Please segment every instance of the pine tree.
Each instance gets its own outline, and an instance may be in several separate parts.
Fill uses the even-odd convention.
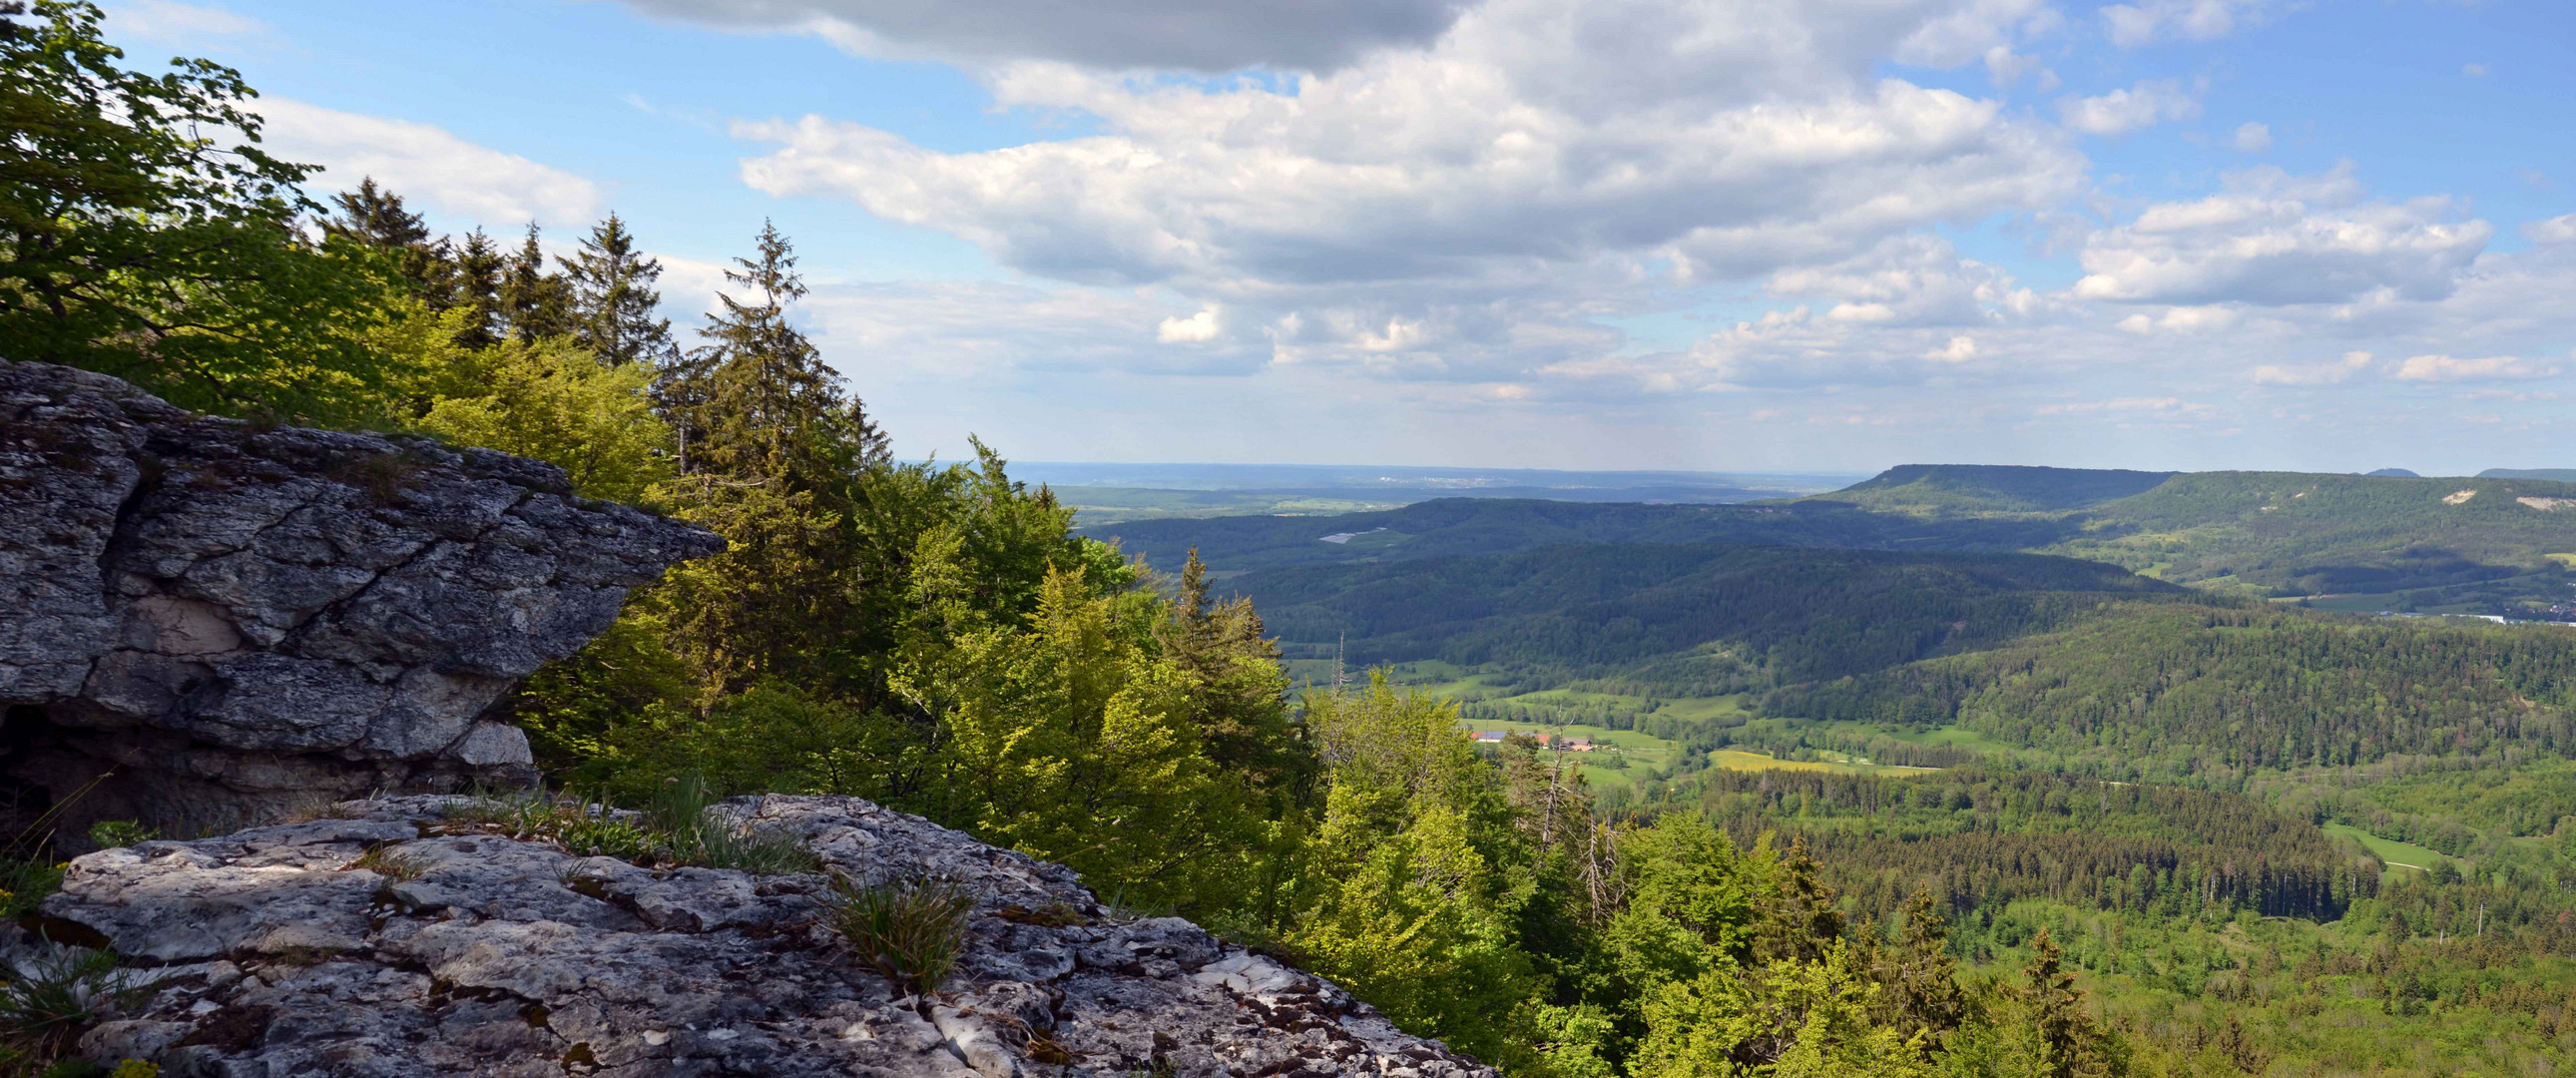
[[[449,241],[432,233],[421,215],[409,211],[400,195],[379,185],[370,175],[353,191],[342,192],[332,198],[339,212],[320,221],[326,235],[387,250],[393,256],[398,271],[430,311],[442,311],[454,305],[456,285]]]
[[[1826,950],[1842,935],[1845,920],[1835,904],[1836,891],[1822,879],[1822,867],[1810,853],[1803,833],[1796,833],[1788,851],[1781,856],[1774,871],[1776,887],[1768,891],[1760,905],[1752,951],[1757,960],[1821,961]]]
[[[1883,987],[1874,1004],[1874,1020],[1905,1032],[1925,1031],[1938,1036],[1957,1028],[1966,1018],[1965,1000],[1955,978],[1955,963],[1948,951],[1948,926],[1929,890],[1917,888],[1901,911],[1902,926],[1894,939],[1873,947],[1870,978]]]
[[[688,358],[670,394],[682,406],[683,466],[692,471],[711,471],[749,480],[783,480],[791,489],[811,490],[833,486],[861,467],[886,460],[886,439],[843,389],[838,375],[822,362],[819,351],[789,322],[787,307],[807,294],[790,241],[765,221],[753,258],[741,258],[725,273],[728,283],[750,291],[750,302],[719,294],[722,311],[710,314],[701,335],[711,342]]]
[[[661,295],[653,287],[663,269],[657,260],[640,254],[622,220],[613,212],[584,238],[578,255],[564,263],[572,291],[576,340],[607,366],[638,364],[660,367],[675,350],[668,319],[657,316]]]
[[[507,260],[499,289],[500,308],[511,335],[524,343],[532,343],[541,338],[571,333],[574,327],[572,287],[562,274],[547,272],[538,226],[532,222],[527,228],[521,249]]]
[[[507,260],[486,232],[478,227],[469,233],[455,259],[453,304],[471,311],[454,340],[458,345],[473,349],[487,348],[499,342],[503,336],[501,291]]]
[[[2046,1055],[2042,1064],[2051,1078],[2091,1078],[2120,1073],[2123,1069],[2107,1031],[2098,1026],[2084,1005],[2084,993],[2075,986],[2075,974],[2062,967],[2062,952],[2044,925],[2034,941],[2034,958],[2025,971],[2026,987],[2020,990],[2038,1041]]]
[[[1227,769],[1249,775],[1260,788],[1293,799],[1302,795],[1314,778],[1313,756],[1290,722],[1285,704],[1286,680],[1277,667],[1278,652],[1248,598],[1212,601],[1205,566],[1193,548],[1185,563],[1170,618],[1157,628],[1163,650],[1190,679],[1191,712],[1214,760]]]
[[[739,259],[727,280],[749,292],[748,301],[726,296],[701,333],[709,342],[664,370],[655,398],[675,431],[682,478],[670,487],[677,514],[732,539],[733,551],[677,569],[662,592],[673,610],[674,646],[718,683],[741,686],[763,676],[798,676],[804,683],[868,694],[883,670],[838,659],[836,652],[876,653],[905,612],[925,606],[907,599],[903,582],[927,521],[889,522],[880,518],[905,507],[873,505],[865,483],[888,458],[885,443],[808,340],[789,323],[788,305],[805,293],[789,241],[765,225],[753,258]],[[873,549],[868,537],[883,529],[904,534],[901,551]],[[959,550],[958,559],[973,565],[979,552]],[[1038,574],[1030,573],[1024,587],[1033,594]]]

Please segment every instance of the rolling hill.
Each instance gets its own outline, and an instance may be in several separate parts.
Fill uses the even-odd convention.
[[[1793,501],[1722,505],[1659,505],[1496,499],[1442,499],[1391,510],[1326,517],[1239,517],[1111,523],[1085,530],[1168,569],[1195,548],[1222,578],[1277,568],[1506,553],[1571,543],[1742,544],[1874,550],[2047,553],[2100,561],[2173,582],[2253,597],[2305,601],[2330,608],[2535,616],[2576,610],[2576,483],[2517,478],[2450,479],[2265,472],[2172,473],[2017,467],[1908,465],[1836,492]]]

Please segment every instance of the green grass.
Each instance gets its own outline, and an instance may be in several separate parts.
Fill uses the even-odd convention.
[[[1722,724],[1735,724],[1751,718],[1757,713],[1750,705],[1754,699],[1749,693],[1725,696],[1703,697],[1666,698],[1650,713],[1661,716],[1668,716],[1697,721],[1719,720]]]
[[[2331,834],[2351,839],[2359,843],[2389,866],[2383,873],[2383,882],[2389,882],[2410,872],[2428,872],[2437,864],[2447,862],[2458,864],[2452,859],[2429,848],[2379,837],[2343,823],[2326,823],[2321,828]]]
[[[1547,733],[1590,739],[1598,746],[1592,753],[1552,753],[1550,757],[1577,764],[1585,779],[1596,791],[1630,787],[1641,781],[1649,770],[1670,764],[1679,754],[1679,744],[1632,730],[1616,730],[1582,724],[1558,725],[1500,720],[1463,722],[1464,727],[1473,730],[1499,730],[1524,733]],[[1625,760],[1627,768],[1602,766],[1609,759]]]
[[[2309,597],[2296,601],[2298,605],[2312,609],[2329,611],[2371,613],[2392,609],[2403,604],[2403,600],[2396,595],[2385,593],[2347,593]]]

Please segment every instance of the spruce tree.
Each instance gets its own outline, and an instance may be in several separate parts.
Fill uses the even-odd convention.
[[[708,342],[667,370],[656,396],[676,434],[682,478],[671,487],[677,514],[729,538],[733,551],[676,570],[662,592],[673,613],[674,647],[719,683],[739,686],[763,676],[798,677],[805,684],[842,686],[847,679],[875,677],[831,655],[883,629],[862,616],[873,581],[898,579],[902,569],[884,563],[913,554],[911,546],[889,557],[872,554],[862,540],[874,517],[864,485],[870,469],[886,461],[884,441],[788,315],[788,306],[805,293],[789,240],[765,224],[753,258],[738,259],[727,280],[746,293],[744,300],[725,294],[701,334]]]
[[[2020,990],[2037,1042],[2046,1056],[2037,1062],[2051,1078],[2097,1078],[2125,1070],[2110,1034],[2097,1023],[2085,1007],[2083,992],[2075,986],[2076,975],[2062,966],[2062,952],[2044,925],[2033,942],[2034,956],[2024,972],[2027,985]]]
[[[691,442],[685,449],[688,469],[726,473],[743,479],[782,479],[791,489],[808,490],[829,487],[858,468],[885,459],[885,438],[843,389],[838,375],[823,363],[819,352],[788,320],[787,306],[807,294],[790,241],[767,221],[756,240],[756,257],[739,259],[726,273],[728,283],[749,291],[749,301],[719,294],[720,312],[711,313],[701,334],[709,341],[685,365],[674,393],[687,410],[679,425]]]
[[[675,350],[668,319],[657,316],[661,296],[654,286],[662,270],[659,262],[636,251],[632,235],[613,212],[583,239],[579,253],[564,264],[572,292],[576,341],[607,366],[638,364],[660,367]]]
[[[455,284],[454,305],[468,308],[472,312],[455,338],[456,343],[464,347],[478,349],[489,347],[503,339],[502,290],[507,260],[487,233],[478,227],[469,233],[455,260],[454,276]]]
[[[370,175],[354,190],[340,193],[332,198],[339,212],[320,221],[326,235],[383,249],[393,256],[397,270],[431,311],[441,311],[453,305],[456,295],[452,254],[448,239],[432,234],[421,215],[409,211],[400,195],[379,185]]]
[[[560,274],[547,272],[538,225],[529,223],[520,251],[507,259],[499,290],[500,308],[511,336],[529,344],[545,337],[567,334],[573,330],[571,284]]]

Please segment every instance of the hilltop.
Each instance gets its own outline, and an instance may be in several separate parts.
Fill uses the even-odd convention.
[[[1850,487],[1805,499],[1853,505],[1877,511],[1934,515],[1947,512],[2057,512],[2085,508],[2149,491],[2180,473],[2019,466],[1953,465],[1901,465]]]

